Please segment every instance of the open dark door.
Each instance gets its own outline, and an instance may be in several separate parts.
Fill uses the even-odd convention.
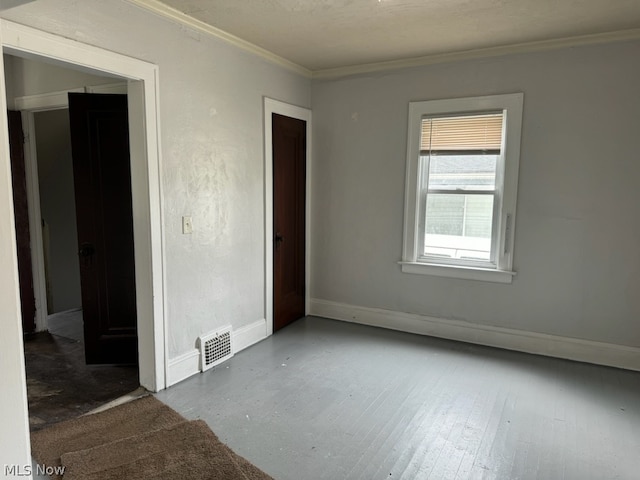
[[[33,279],[28,209],[24,155],[24,146],[21,113],[16,111],[8,111],[8,124],[10,148],[14,210],[16,233],[17,252],[23,332],[32,334],[35,330],[35,316],[36,312]]]
[[[127,95],[110,95],[69,93],[69,104],[78,240],[86,361],[91,364],[137,363],[137,331],[133,227],[127,102]]]
[[[273,113],[272,120],[274,216],[274,332],[305,315],[305,220],[306,170],[306,122]]]

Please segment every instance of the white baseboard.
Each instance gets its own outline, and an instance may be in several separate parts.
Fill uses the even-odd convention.
[[[167,368],[167,387],[175,384],[187,378],[200,372],[200,367],[199,362],[200,352],[198,349],[194,349],[173,359],[169,360]]]
[[[61,316],[69,314],[80,311],[82,311],[82,307],[75,307],[77,308],[73,308],[66,310],[49,314],[47,316],[47,320]]]
[[[196,348],[173,359],[169,360],[167,371],[167,387],[175,384],[187,378],[200,372],[200,351]],[[262,319],[233,331],[233,344],[234,354],[239,352],[260,341],[266,338],[266,320]]]
[[[266,338],[267,334],[266,325],[266,319],[262,319],[235,330],[233,334],[234,348],[234,352],[237,353]]]
[[[419,334],[542,355],[633,370],[640,371],[640,348],[559,336],[474,324],[453,320],[447,320],[433,317],[351,305],[316,299],[310,299],[310,315]]]

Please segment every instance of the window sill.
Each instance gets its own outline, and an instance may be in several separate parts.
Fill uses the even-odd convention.
[[[438,276],[442,277],[466,279],[506,284],[510,284],[517,272],[503,270],[489,269],[470,267],[454,266],[435,264],[401,261],[400,264],[404,273]]]

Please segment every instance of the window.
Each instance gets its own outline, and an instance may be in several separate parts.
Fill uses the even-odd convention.
[[[409,122],[403,259],[401,263],[404,272],[456,277],[510,283],[512,278],[512,259],[523,97],[522,93],[492,96],[418,102],[411,102],[409,106]]]

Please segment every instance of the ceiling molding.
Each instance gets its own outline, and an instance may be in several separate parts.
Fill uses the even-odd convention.
[[[312,75],[312,71],[295,63],[290,61],[254,44],[194,18],[162,3],[156,0],[125,0],[130,3],[201,32],[211,35],[244,50],[257,55],[270,62],[278,65],[294,72],[310,78]]]
[[[486,58],[511,54],[535,52],[587,45],[599,44],[640,39],[640,28],[606,33],[586,35],[502,46],[433,55],[375,63],[318,70],[313,72],[313,79],[330,79],[339,77],[383,71],[468,60]]]
[[[178,23],[215,37],[246,51],[253,53],[270,62],[309,78],[318,79],[330,79],[347,76],[452,62],[485,58],[514,54],[552,50],[587,45],[600,44],[640,39],[640,28],[610,32],[531,42],[431,55],[381,62],[325,69],[311,70],[299,65],[256,45],[192,17],[157,0],[125,0],[130,3]]]
[[[8,10],[8,9],[28,3],[29,3],[35,0],[0,0],[0,11]]]

